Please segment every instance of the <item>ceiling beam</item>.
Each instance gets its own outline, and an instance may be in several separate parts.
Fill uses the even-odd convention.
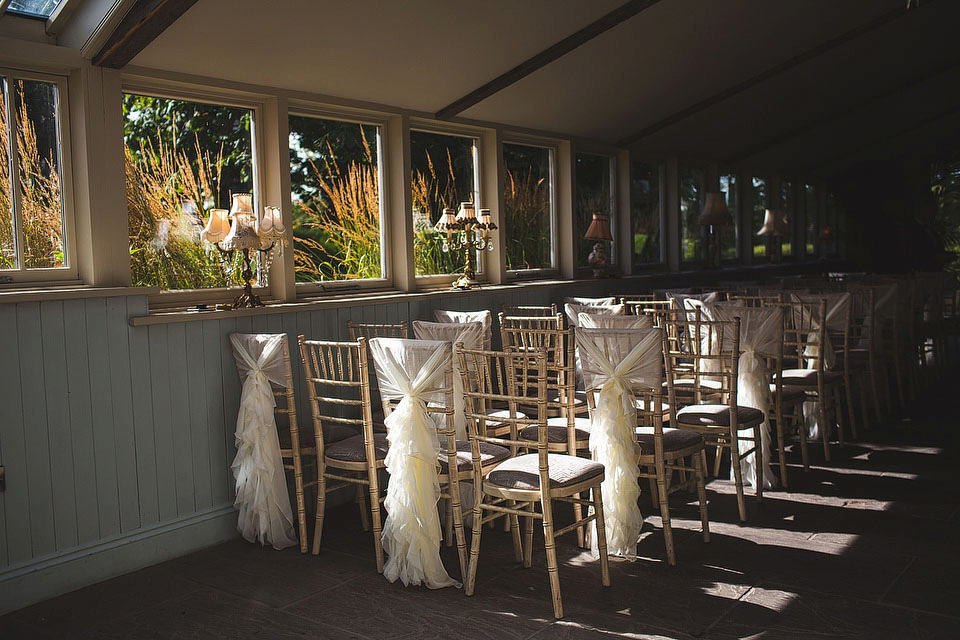
[[[127,64],[168,27],[187,11],[198,0],[137,0],[135,5],[128,12],[92,60],[94,65],[112,68],[121,68]]]
[[[630,0],[597,20],[532,57],[440,110],[434,116],[440,120],[448,120],[496,93],[509,86],[625,21],[656,4],[662,0]]]
[[[856,103],[845,108],[815,119],[793,128],[775,137],[742,149],[724,160],[724,164],[737,164],[762,152],[809,133],[814,130],[835,121],[846,117],[862,109],[870,107],[879,101],[912,88],[935,77],[960,68],[960,61],[954,61],[900,84],[895,87],[878,92]]]
[[[778,64],[737,84],[725,89],[650,125],[619,141],[619,146],[629,146],[647,137],[770,79],[775,77],[816,57],[828,52],[876,29],[907,15],[910,11],[909,7],[900,6],[817,46]],[[928,5],[935,0],[924,0],[923,7]]]

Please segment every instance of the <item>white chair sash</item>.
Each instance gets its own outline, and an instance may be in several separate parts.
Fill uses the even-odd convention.
[[[577,332],[577,343],[583,362],[586,388],[599,388],[596,408],[592,414],[589,445],[594,458],[605,466],[605,478],[600,487],[603,495],[606,536],[608,553],[635,559],[637,542],[643,522],[637,501],[639,497],[637,448],[635,431],[637,420],[634,389],[642,387],[651,388],[661,385],[662,373],[661,333],[658,329],[634,330],[616,330],[583,328]],[[593,540],[593,554],[598,556],[595,534]]]
[[[459,341],[467,349],[477,350],[482,348],[484,339],[482,322],[458,323],[438,323],[419,321],[414,321],[413,326],[415,339],[422,340],[445,341],[451,343],[451,350]],[[454,396],[454,417],[457,440],[467,440],[465,405],[461,376],[459,374],[459,360],[453,357],[454,376],[453,380]]]
[[[441,532],[437,505],[439,498],[437,459],[439,449],[436,428],[426,409],[428,403],[446,401],[442,391],[446,372],[451,371],[452,345],[447,342],[410,340],[395,338],[373,338],[370,342],[380,393],[384,403],[399,399],[398,405],[385,420],[389,447],[385,460],[386,469],[390,475],[384,506],[387,514],[382,533],[383,549],[388,555],[383,574],[391,582],[400,579],[404,585],[424,585],[432,589],[460,585],[446,573],[439,555]]]
[[[653,317],[646,315],[635,316],[625,315],[621,316],[617,315],[607,315],[584,312],[578,313],[578,327],[587,328],[628,329],[644,329],[653,327]]]
[[[286,386],[291,380],[286,334],[231,334],[230,338],[237,366],[242,382],[241,395],[235,437],[237,452],[231,466],[235,479],[236,497],[234,505],[239,511],[238,529],[246,541],[268,543],[278,550],[297,544],[292,514],[282,462],[274,410],[275,400],[270,382]]]
[[[761,426],[761,444],[764,460],[770,461],[771,437],[769,414],[771,403],[770,385],[771,375],[763,358],[778,355],[783,336],[782,311],[778,308],[750,308],[724,303],[717,303],[713,310],[717,319],[731,321],[736,317],[741,318],[740,333],[737,390],[737,405],[755,408],[763,412],[764,420]],[[741,457],[742,478],[753,487],[757,486],[757,468],[755,455]],[[771,488],[777,485],[777,479],[769,464],[765,464],[762,472],[764,488]],[[739,440],[739,448],[741,453],[755,445],[750,441]]]
[[[439,323],[460,323],[481,322],[483,326],[483,350],[490,350],[492,342],[492,314],[489,310],[473,311],[458,311],[434,310],[434,320]]]

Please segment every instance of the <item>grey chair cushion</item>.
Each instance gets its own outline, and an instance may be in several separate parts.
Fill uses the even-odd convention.
[[[677,412],[677,419],[680,426],[730,426],[730,415],[729,406],[725,404],[700,404],[684,407]],[[750,425],[763,421],[763,412],[754,408],[743,406],[737,406],[738,422],[740,426]]]
[[[818,372],[814,369],[787,369],[782,372],[784,385],[809,386],[817,386],[817,378]],[[828,384],[838,382],[842,380],[842,373],[834,371],[823,371],[824,382]]]
[[[357,435],[335,443],[325,449],[325,456],[332,459],[347,462],[362,462],[366,461],[366,452],[362,435]],[[385,459],[388,447],[388,442],[385,434],[374,434],[374,447],[376,459],[381,460]]]
[[[503,487],[521,490],[539,490],[540,484],[538,454],[527,454],[505,460],[487,476],[488,482]],[[602,464],[583,458],[561,454],[550,453],[548,457],[549,477],[551,488],[560,488],[603,476],[604,468]]]
[[[794,404],[798,402],[802,402],[805,398],[806,394],[803,389],[787,385],[782,386],[782,404]],[[771,383],[770,388],[771,393],[775,393],[776,389],[776,385]]]
[[[677,451],[697,446],[704,446],[704,440],[701,434],[693,431],[681,429],[663,428],[664,452]],[[654,454],[654,427],[636,427],[637,441],[640,445],[643,454],[650,455]]]
[[[509,458],[510,452],[509,448],[486,442],[480,442],[481,467],[484,468],[490,465],[495,464]],[[471,445],[469,441],[461,440],[456,442],[458,471],[472,470],[473,465]],[[443,473],[447,472],[449,462],[447,455],[446,443],[441,440],[438,458]]]
[[[548,443],[563,443],[567,442],[567,418],[563,417],[547,418],[547,435]],[[578,417],[574,419],[575,431],[575,437],[577,441],[588,440],[590,435],[589,428],[591,424],[589,418]],[[518,439],[527,440],[535,443],[539,440],[538,425],[531,425],[520,430]]]

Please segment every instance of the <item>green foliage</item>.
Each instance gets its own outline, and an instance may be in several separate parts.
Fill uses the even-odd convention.
[[[946,268],[950,271],[960,271],[960,264],[957,259],[960,254],[960,160],[934,163],[932,167],[931,190],[936,202],[936,213],[931,227],[940,239],[947,254],[948,261]]]
[[[412,191],[414,238],[414,263],[416,276],[460,273],[464,267],[464,251],[442,251],[444,235],[433,230],[433,224],[441,217],[443,208],[458,209],[460,202],[474,201],[472,191],[463,189],[459,186],[465,174],[462,170],[458,173],[455,167],[472,166],[472,141],[466,139],[458,145],[460,139],[450,136],[437,136],[420,132],[412,132],[411,136],[417,133],[424,155],[414,166],[411,185]],[[434,160],[435,155],[442,155],[446,161],[446,173],[438,173]],[[451,144],[437,148],[436,137],[450,140],[440,140]],[[453,159],[457,153],[457,162]]]
[[[501,236],[506,247],[507,269],[513,270],[551,267],[551,229],[549,184],[544,177],[535,176],[534,166],[530,165],[524,173],[521,169],[515,172],[507,170],[505,174],[506,182],[504,196],[504,230]]]

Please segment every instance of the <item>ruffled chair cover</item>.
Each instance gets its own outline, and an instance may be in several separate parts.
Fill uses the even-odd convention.
[[[231,466],[235,479],[236,496],[235,507],[239,510],[238,529],[246,540],[271,545],[278,550],[297,544],[292,513],[281,456],[274,411],[276,404],[270,382],[287,387],[293,383],[286,334],[235,334],[230,338],[242,385],[235,438],[237,454]]]
[[[458,323],[481,322],[483,326],[483,350],[490,350],[492,342],[492,314],[489,310],[473,311],[458,311],[434,310],[434,320],[439,323]]]
[[[608,553],[635,559],[637,542],[643,522],[638,504],[639,492],[638,452],[635,433],[637,418],[634,389],[655,388],[662,383],[662,345],[660,329],[621,330],[582,328],[576,334],[577,345],[582,359],[586,388],[599,388],[596,408],[592,414],[589,445],[594,459],[604,464],[606,476],[601,486],[603,494],[605,527]],[[592,535],[593,556],[598,557],[596,536]]]
[[[452,370],[452,345],[447,342],[412,340],[396,338],[372,338],[369,343],[375,366],[381,396],[384,403],[399,399],[398,405],[385,420],[389,447],[384,464],[390,476],[384,506],[387,514],[382,533],[383,548],[388,557],[383,574],[391,583],[399,578],[406,585],[424,585],[432,589],[460,585],[446,573],[439,555],[441,531],[437,505],[439,498],[437,459],[439,449],[436,427],[426,410],[427,403],[444,403],[445,373]]]
[[[741,318],[740,333],[737,390],[737,404],[758,409],[764,413],[764,420],[761,426],[761,444],[764,460],[770,460],[771,436],[769,421],[769,412],[771,404],[770,387],[771,372],[767,368],[763,358],[777,356],[783,339],[782,313],[780,308],[749,308],[728,303],[718,303],[712,306],[712,312],[717,320],[732,321],[736,316]],[[743,480],[753,487],[757,486],[756,455],[749,455],[740,459]],[[775,487],[778,479],[768,464],[764,464],[763,474],[764,489]],[[741,454],[755,445],[752,441],[738,441]],[[728,347],[732,348],[732,336]]]
[[[414,321],[413,326],[415,339],[451,342],[451,348],[461,341],[466,349],[476,350],[482,348],[484,339],[482,322],[458,323],[439,323],[420,321]],[[461,378],[459,374],[459,360],[453,357],[454,376],[453,380],[454,396],[454,416],[457,440],[467,440],[465,408],[465,403]]]
[[[653,327],[653,317],[646,315],[635,316],[631,315],[618,316],[616,315],[606,315],[583,312],[578,313],[578,327],[587,328],[628,329],[644,329]]]

